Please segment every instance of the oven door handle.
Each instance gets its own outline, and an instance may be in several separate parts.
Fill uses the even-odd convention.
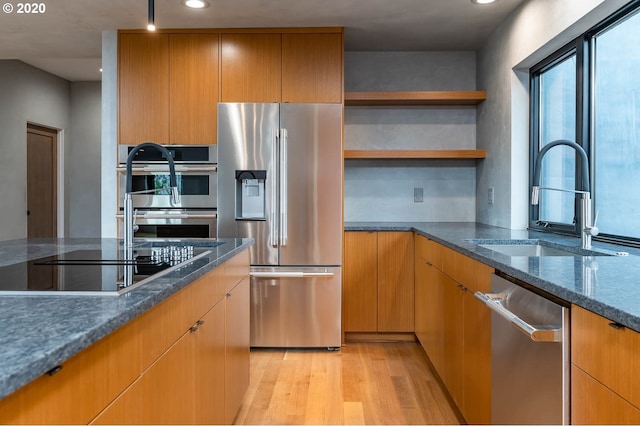
[[[211,165],[197,166],[193,165],[189,166],[181,165],[175,165],[175,172],[186,173],[217,172],[217,165]],[[169,170],[168,166],[158,165],[151,165],[139,166],[132,166],[132,174],[151,173],[168,173]],[[126,173],[126,167],[122,166],[116,167],[116,171],[122,173]]]
[[[490,309],[508,321],[517,329],[529,337],[532,341],[539,342],[562,342],[562,328],[557,326],[535,325],[531,325],[506,308],[503,304],[507,297],[505,293],[483,293],[478,291],[474,293],[474,296],[481,301]]]
[[[133,214],[134,218],[149,219],[217,219],[217,214],[174,214],[152,213],[148,213],[144,214]],[[116,217],[118,218],[122,218],[125,216],[121,214],[117,214]]]

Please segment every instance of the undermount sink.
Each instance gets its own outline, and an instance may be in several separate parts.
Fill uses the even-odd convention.
[[[570,246],[543,240],[532,239],[510,240],[483,240],[471,239],[466,241],[476,244],[480,247],[484,248],[509,256],[541,257],[552,256],[612,256],[616,255],[621,256],[627,255],[627,252],[616,252],[598,249],[585,249],[575,246]]]

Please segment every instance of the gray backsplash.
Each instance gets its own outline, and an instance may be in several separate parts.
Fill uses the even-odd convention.
[[[475,221],[476,183],[476,160],[346,160],[345,165],[345,221]],[[345,107],[344,149],[476,149],[476,107],[431,107]],[[345,91],[404,90],[475,90],[475,52],[345,52]],[[414,203],[414,188],[423,188],[423,202]]]

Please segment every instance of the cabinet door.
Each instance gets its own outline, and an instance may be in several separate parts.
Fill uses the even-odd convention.
[[[195,346],[195,340],[191,332],[187,332],[147,370],[91,423],[96,424],[193,424],[195,419],[195,370],[193,365]]]
[[[414,241],[412,232],[378,232],[378,301],[377,305],[378,313],[377,329],[381,332],[414,332]]]
[[[343,82],[343,41],[342,34],[282,34],[282,102],[329,102],[338,103],[342,102]]]
[[[415,246],[416,252],[414,259],[415,275],[415,298],[414,302],[415,322],[414,326],[415,330],[415,334],[418,340],[426,351],[427,337],[427,332],[429,328],[430,317],[430,313],[429,274],[429,266],[419,252],[419,239],[424,237],[416,236]]]
[[[225,406],[224,423],[231,425],[236,415],[249,384],[250,344],[250,310],[249,277],[245,277],[226,297],[226,322],[225,391]]]
[[[140,347],[138,337],[140,330],[135,323],[129,323],[63,363],[62,368],[57,373],[44,375],[12,394],[0,400],[0,424],[87,424],[130,383],[136,378],[140,371],[139,354]]]
[[[281,102],[281,34],[221,34],[221,102]]]
[[[149,141],[164,144],[169,143],[169,34],[148,34],[119,34],[118,57],[118,118],[119,136],[118,140],[120,144],[136,144]]]
[[[171,144],[212,144],[217,142],[217,127],[218,79],[219,68],[218,59],[218,34],[171,34],[169,39],[170,65],[170,139]]]
[[[640,424],[640,410],[599,382],[579,368],[572,364],[571,373],[571,424]]]
[[[489,292],[491,287],[491,280],[492,268],[475,261],[464,256],[467,260],[465,267],[474,275],[474,285],[464,282],[465,286],[471,291],[464,292],[464,311],[463,315],[464,327],[464,357],[462,369],[464,373],[462,413],[469,424],[489,424],[491,420],[491,311],[481,302],[474,297],[471,287],[478,291]]]
[[[195,424],[225,424],[224,411],[225,405],[225,303],[222,299],[201,319],[201,323],[193,336],[196,340],[195,365],[196,394],[195,399]]]
[[[345,232],[344,239],[343,300],[343,332],[377,332],[377,283],[378,279],[377,256],[377,232]]]
[[[444,301],[443,306],[443,347],[444,367],[441,376],[446,386],[458,407],[462,407],[463,400],[463,305],[464,289],[457,283],[448,276],[443,274],[443,297]]]

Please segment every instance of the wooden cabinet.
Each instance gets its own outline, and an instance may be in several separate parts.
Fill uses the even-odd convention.
[[[243,33],[239,34],[221,34],[221,72],[220,81],[222,102],[281,102],[281,34],[264,34]]]
[[[342,31],[329,33],[251,33],[221,34],[221,102],[331,102],[340,103],[342,99],[343,63],[343,48]]]
[[[574,305],[571,310],[571,349],[572,371],[572,406],[571,413],[572,423],[581,424],[592,424],[639,423],[640,391],[638,387],[638,377],[640,377],[640,361],[637,355],[640,351],[640,334],[585,309]]]
[[[169,91],[170,108],[169,121],[169,143],[181,145],[188,144],[217,144],[217,107],[219,96],[219,85],[218,34],[169,34],[169,62],[170,66]]]
[[[377,311],[378,315],[377,328],[379,332],[414,332],[414,274],[413,255],[414,251],[413,236],[411,232],[378,232],[377,239],[378,296],[377,305]]]
[[[137,324],[130,323],[61,364],[59,371],[44,375],[12,394],[0,400],[0,424],[87,424],[138,375],[140,368],[139,360],[140,348]]]
[[[118,140],[120,144],[136,144],[148,141],[164,144],[216,144],[217,134],[218,70],[218,34],[196,33],[185,34],[151,33],[132,33],[120,32],[118,46],[118,117],[119,135]]]
[[[416,254],[416,295],[415,302],[416,324],[416,335],[439,375],[468,423],[473,424],[490,424],[491,342],[490,328],[491,322],[490,311],[472,295],[476,291],[490,291],[491,268],[417,234],[415,238]]]
[[[118,140],[120,144],[137,144],[149,141],[166,144],[169,140],[169,35],[160,33],[144,34],[139,34],[120,33],[118,41]]]
[[[250,354],[249,350],[250,340],[250,325],[249,321],[250,311],[249,299],[250,281],[248,276],[230,290],[226,299],[226,309],[225,332],[226,346],[225,359],[226,365],[224,378],[225,398],[224,423],[231,425],[239,409],[244,395],[249,385],[249,370]]]
[[[46,374],[0,401],[0,424],[228,424],[233,420],[248,385],[249,375],[249,253],[245,250],[153,308],[62,364],[62,369],[50,375]]]
[[[413,300],[414,296],[413,235],[409,232],[345,232],[345,255],[343,289],[343,331],[348,332],[413,332],[414,328]]]
[[[342,33],[316,34],[307,34],[296,33],[282,35],[282,102],[296,102],[341,103],[343,90],[343,46]]]

